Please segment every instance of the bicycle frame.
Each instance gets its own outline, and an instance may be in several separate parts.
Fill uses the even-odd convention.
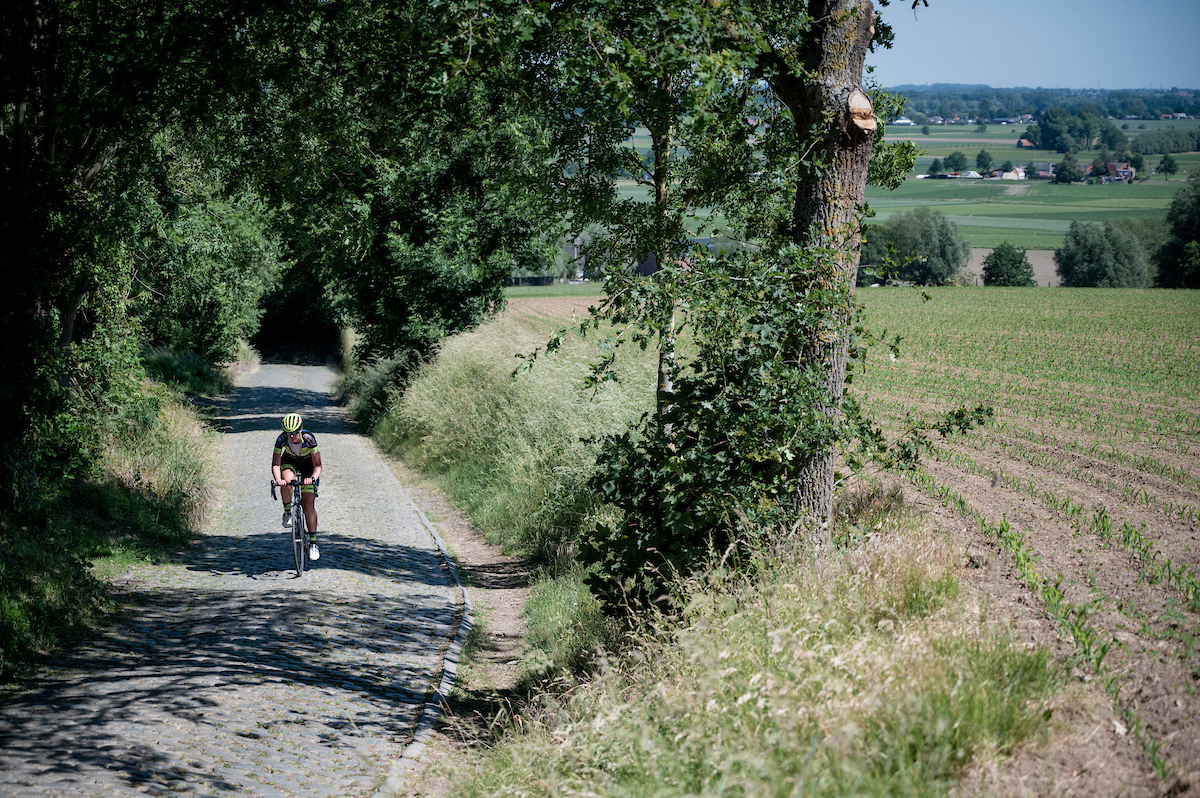
[[[296,478],[287,483],[292,489],[293,496],[290,505],[292,523],[291,527],[293,552],[297,578],[303,575],[305,568],[309,543],[307,526],[301,498],[302,479]],[[273,479],[270,484],[272,499],[276,499],[276,484]]]

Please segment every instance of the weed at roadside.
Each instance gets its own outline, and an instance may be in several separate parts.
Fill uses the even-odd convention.
[[[867,534],[839,549],[767,550],[739,574],[715,572],[680,589],[681,614],[650,617],[619,654],[609,655],[596,675],[561,692],[544,694],[498,749],[480,757],[466,773],[452,774],[461,796],[503,795],[518,783],[525,795],[589,794],[600,795],[943,795],[971,761],[1006,753],[1044,731],[1062,675],[1046,651],[1017,645],[1001,632],[962,622],[944,602],[957,594],[956,550],[907,511],[875,513]],[[914,592],[940,600],[912,600]]]
[[[206,431],[192,410],[164,391],[158,398],[159,411],[150,428],[137,434],[112,434],[103,459],[93,476],[74,482],[62,496],[42,496],[40,506],[28,508],[20,518],[0,518],[0,602],[0,678],[16,677],[39,656],[74,641],[101,623],[111,606],[102,583],[135,562],[163,560],[185,545],[201,521],[210,496],[208,481],[214,433]]]

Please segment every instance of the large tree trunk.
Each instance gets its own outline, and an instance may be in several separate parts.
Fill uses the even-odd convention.
[[[875,122],[860,88],[865,57],[873,35],[875,14],[870,0],[813,0],[808,11],[816,22],[798,57],[800,69],[792,68],[771,79],[772,87],[791,112],[798,131],[814,131],[810,136],[799,136],[800,171],[794,205],[792,235],[797,244],[830,244],[841,254],[831,274],[819,275],[814,279],[830,280],[852,291],[860,256],[860,221],[858,209],[863,201]],[[835,452],[825,450],[801,463],[794,473],[792,505],[797,516],[827,531],[833,504]],[[828,366],[827,413],[838,413],[845,381],[850,321],[848,315],[838,320],[832,337],[801,355],[803,361],[819,360]],[[819,157],[825,166],[818,170],[808,164]]]

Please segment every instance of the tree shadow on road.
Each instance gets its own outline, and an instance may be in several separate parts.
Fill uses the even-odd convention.
[[[36,774],[38,785],[98,772],[134,788],[182,780],[218,791],[240,791],[255,783],[253,757],[322,750],[358,762],[361,740],[374,739],[386,744],[393,756],[409,738],[440,671],[442,646],[452,636],[460,618],[419,591],[402,595],[314,594],[288,589],[253,591],[178,590],[131,593],[122,619],[111,633],[64,661],[64,667],[0,701],[0,772]]]
[[[271,386],[241,386],[233,389],[224,397],[219,408],[219,431],[232,434],[268,430],[279,431],[282,417],[285,413],[298,412],[304,417],[304,427],[316,433],[351,434],[362,432],[345,410],[334,405],[329,394],[321,391]]]
[[[439,587],[453,586],[453,579],[436,549],[413,547],[401,544],[342,534],[335,531],[322,531],[319,536],[322,558],[310,564],[306,572],[345,570],[399,584],[416,583]],[[295,574],[289,529],[281,529],[278,533],[238,535],[205,534],[196,549],[188,553],[184,566],[190,570],[218,575],[242,575],[254,580],[304,580]]]

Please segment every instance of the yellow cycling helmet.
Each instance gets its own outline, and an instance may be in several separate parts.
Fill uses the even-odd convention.
[[[284,416],[282,422],[282,427],[284,431],[290,433],[295,432],[301,428],[302,422],[301,416],[297,413],[291,413]]]

